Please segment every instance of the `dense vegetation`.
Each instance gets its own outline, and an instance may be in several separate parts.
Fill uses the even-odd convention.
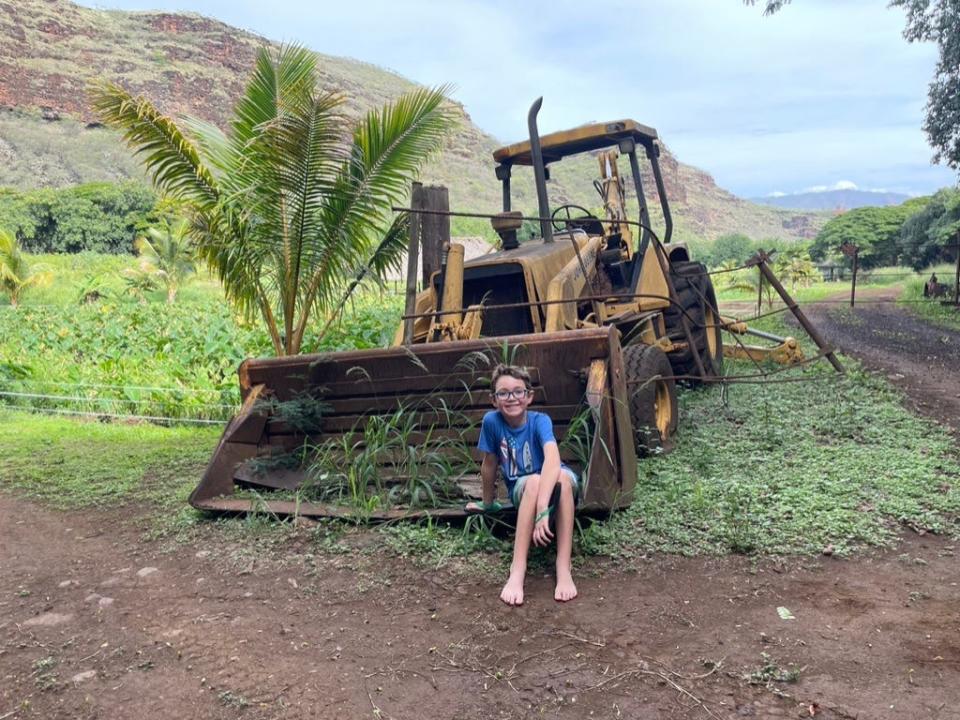
[[[813,260],[849,265],[850,260],[841,254],[840,247],[844,242],[859,246],[859,264],[862,269],[899,265],[919,270],[935,263],[956,259],[957,234],[960,229],[960,190],[943,189],[931,197],[914,198],[898,206],[857,208],[838,216],[827,223],[810,246],[810,253]]]
[[[135,237],[150,224],[157,200],[156,195],[144,183],[129,181],[121,183],[97,182],[58,189],[46,188],[21,192],[11,188],[0,188],[0,227],[14,234],[18,239],[23,250],[33,253],[76,253],[85,251],[119,254],[133,254]]]
[[[141,292],[125,281],[123,273],[135,269],[134,258],[83,254],[31,257],[31,262],[49,269],[55,279],[49,286],[32,290],[18,309],[0,303],[0,399],[10,404],[73,413],[161,416],[204,420],[229,418],[239,400],[235,370],[244,357],[268,355],[271,351],[268,335],[259,327],[246,323],[228,308],[219,285],[205,274],[181,290],[176,304],[166,304],[167,291],[161,288]],[[398,296],[367,293],[348,304],[343,318],[333,325],[320,343],[316,327],[306,333],[304,351],[374,347],[390,342],[402,302]]]
[[[863,374],[846,358],[850,375],[838,376],[828,366],[797,371],[796,376],[809,381],[774,385],[736,385],[723,394],[715,390],[685,392],[681,399],[681,420],[674,452],[641,462],[634,505],[604,522],[585,523],[578,534],[577,554],[605,556],[627,564],[650,552],[780,554],[849,553],[863,547],[893,543],[901,526],[955,535],[960,504],[960,467],[950,438],[943,430],[903,409],[898,394],[882,381]],[[148,425],[84,423],[0,409],[0,473],[6,487],[64,508],[133,500],[143,504],[154,531],[187,533],[204,519],[184,503],[217,442],[217,432],[207,428],[159,428]],[[461,529],[436,523],[389,525],[378,530],[393,550],[436,566],[457,555],[486,551],[488,563],[505,556],[510,543],[476,518]],[[327,545],[350,526],[325,524],[319,531]]]

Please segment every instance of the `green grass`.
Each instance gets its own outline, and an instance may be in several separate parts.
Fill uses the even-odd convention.
[[[681,422],[673,453],[641,462],[634,505],[604,522],[585,523],[577,545],[581,563],[591,556],[626,559],[652,552],[691,554],[738,552],[760,554],[816,553],[831,545],[838,554],[891,543],[904,526],[956,534],[960,494],[960,465],[954,443],[938,426],[907,413],[893,388],[844,359],[851,373],[837,377],[827,365],[789,372],[812,382],[740,385],[681,394]],[[216,284],[201,279],[174,307],[115,298],[78,306],[70,289],[91,272],[113,277],[125,259],[80,256],[72,259],[43,257],[70,281],[54,293],[33,295],[21,309],[0,308],[0,382],[15,387],[14,366],[27,368],[28,379],[146,385],[176,383],[184,389],[211,388],[215,398],[233,401],[237,386],[232,370],[242,357],[266,348],[262,333],[236,324]],[[0,407],[0,488],[64,509],[134,502],[145,506],[155,534],[175,533],[202,519],[184,503],[212,452],[220,429],[79,421],[37,415]],[[463,528],[430,522],[376,528],[392,551],[436,566],[479,555],[482,568],[497,567],[509,549],[509,538],[474,519]],[[369,347],[381,345],[392,330],[400,299],[371,296],[361,299],[326,347]],[[225,532],[254,537],[279,524],[267,515],[223,525]],[[803,300],[836,293],[836,286],[820,284],[796,294]],[[761,329],[787,333],[778,317],[758,322]],[[185,392],[173,408],[198,413]],[[728,365],[729,373],[753,373],[752,364]],[[126,394],[131,403],[151,398]]]
[[[817,554],[830,545],[841,556],[865,547],[889,545],[906,526],[955,535],[960,504],[960,466],[955,445],[939,427],[904,410],[897,393],[882,380],[863,373],[847,358],[848,376],[837,376],[825,365],[804,372],[814,382],[731,386],[724,399],[718,389],[686,392],[681,396],[681,422],[673,453],[641,462],[634,505],[602,522],[586,523],[576,545],[581,564],[591,555],[624,561],[652,552],[688,554]],[[96,506],[133,502],[162,510],[150,514],[156,533],[167,534],[197,523],[199,516],[185,506],[185,498],[198,480],[216,442],[217,430],[82,422],[0,410],[0,487],[59,508]],[[437,567],[470,556],[487,570],[503,564],[511,540],[474,520],[464,528],[432,522],[391,525],[375,529],[394,552]],[[268,517],[228,523],[229,532],[255,536]]]
[[[272,355],[272,347],[260,323],[248,325],[231,312],[219,283],[203,272],[181,289],[176,304],[166,305],[164,291],[156,291],[141,302],[126,293],[120,272],[137,262],[131,257],[87,253],[73,256],[32,255],[31,262],[49,267],[55,276],[52,285],[26,293],[19,309],[0,301],[0,402],[81,412],[204,419],[226,419],[240,402],[236,370],[244,357]],[[344,317],[320,340],[317,336],[319,321],[308,329],[304,347],[307,352],[377,347],[390,343],[402,306],[401,296],[369,291],[348,303]],[[102,297],[96,302],[80,303],[80,298],[95,288]]]
[[[941,304],[941,300],[952,300],[952,294],[942,298],[923,298],[923,291],[924,286],[932,271],[936,273],[940,282],[953,286],[955,275],[955,265],[941,265],[926,270],[907,282],[900,300],[905,309],[932,323],[955,329],[960,329],[960,311],[951,306],[945,306]]]
[[[850,373],[839,377],[826,365],[803,373],[813,382],[731,386],[725,404],[717,391],[685,393],[681,400],[681,423],[674,451],[663,459],[642,463],[634,504],[626,511],[586,530],[583,549],[620,558],[651,550],[686,554],[735,552],[769,554],[816,553],[831,545],[839,555],[864,547],[890,544],[904,525],[955,534],[960,503],[960,465],[952,439],[933,423],[916,417],[904,409],[896,392],[883,381],[860,371],[850,359],[842,359]]]
[[[165,509],[182,507],[209,459],[219,436],[221,429],[183,427],[167,428],[154,425],[87,422],[0,409],[0,487],[59,509],[108,506],[116,503],[143,502]]]

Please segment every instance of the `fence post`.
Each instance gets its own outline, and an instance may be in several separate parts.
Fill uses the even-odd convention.
[[[954,297],[953,302],[955,306],[960,305],[960,230],[957,231],[957,244],[955,248],[957,251],[957,261],[955,274],[954,293]]]
[[[746,266],[756,265],[760,273],[770,284],[796,318],[798,322],[818,347],[837,372],[844,373],[845,371],[842,365],[836,357],[833,351],[811,323],[768,266],[769,255],[762,250],[758,250],[754,257],[747,261]]]
[[[441,268],[444,247],[450,242],[449,193],[445,186],[424,186],[418,183],[414,185],[412,207],[429,211],[421,215],[420,226],[420,239],[422,263],[422,288],[428,287],[431,274]]]
[[[403,345],[412,345],[414,320],[417,283],[417,268],[419,252],[419,240],[421,232],[421,221],[423,214],[416,212],[411,212],[409,225],[410,229],[410,237],[408,247],[408,255],[405,298]],[[414,182],[412,192],[411,207],[414,211],[420,209],[418,204],[422,199],[422,195],[418,194],[418,188],[423,188],[420,183]]]
[[[852,258],[852,276],[851,289],[850,306],[854,308],[855,302],[855,297],[858,266],[858,258],[859,246],[844,240],[840,247],[841,252],[846,256]]]

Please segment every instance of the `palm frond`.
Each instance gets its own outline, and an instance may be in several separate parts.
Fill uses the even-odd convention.
[[[346,277],[352,268],[360,266],[369,254],[375,238],[384,235],[384,209],[401,200],[409,190],[409,184],[429,156],[438,151],[454,123],[455,115],[445,99],[446,86],[434,89],[421,89],[404,95],[382,109],[369,112],[356,128],[349,154],[329,195],[325,200],[318,226],[325,230],[312,245],[310,263],[314,270],[303,301],[317,304],[321,310],[333,302],[340,278]]]
[[[121,131],[126,142],[142,159],[155,184],[160,190],[177,198],[195,202],[204,207],[216,203],[219,194],[215,180],[209,170],[203,163],[197,148],[193,143],[169,117],[165,116],[146,98],[132,96],[120,86],[106,81],[90,85],[89,92],[92,107],[105,124]]]
[[[389,270],[396,270],[400,268],[404,253],[408,248],[409,228],[409,214],[400,212],[395,218],[390,227],[366,264],[359,269],[343,293],[327,320],[316,340],[322,339],[332,324],[342,311],[346,303],[357,288],[370,276],[382,283],[384,277]]]

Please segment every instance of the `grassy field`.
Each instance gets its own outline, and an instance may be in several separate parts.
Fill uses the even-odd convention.
[[[41,255],[32,260],[51,269],[55,278],[52,284],[32,291],[17,309],[0,303],[0,399],[11,404],[64,412],[165,417],[202,421],[225,419],[231,415],[240,400],[235,370],[244,358],[271,354],[270,342],[259,325],[247,325],[231,311],[217,282],[203,273],[182,289],[175,304],[166,305],[162,289],[140,299],[126,293],[121,272],[136,263],[132,257],[88,254],[73,256]],[[322,340],[308,333],[304,348],[309,351],[375,347],[388,343],[400,314],[401,298],[370,291],[349,304],[344,316]],[[82,298],[95,290],[100,299],[84,303]]]
[[[935,272],[940,282],[952,285],[955,277],[955,265],[941,265],[930,269],[907,281],[901,299],[903,305],[911,312],[931,322],[960,330],[960,312],[956,307],[942,305],[940,300],[952,300],[952,295],[943,298],[927,299],[923,298],[923,290],[925,282],[929,279],[931,272]]]

